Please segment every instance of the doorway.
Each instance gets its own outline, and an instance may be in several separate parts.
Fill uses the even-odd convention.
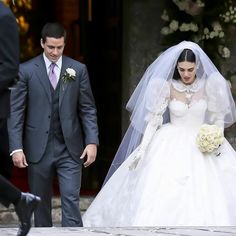
[[[102,185],[104,179],[120,142],[121,138],[121,115],[122,103],[121,90],[122,86],[121,71],[122,24],[122,0],[70,0],[72,6],[68,9],[68,2],[61,0],[53,0],[50,5],[47,0],[34,0],[33,5],[30,32],[35,42],[34,52],[40,53],[41,49],[39,43],[41,27],[48,21],[57,21],[65,25],[68,32],[68,41],[65,50],[65,54],[87,65],[88,70],[97,108],[100,143],[96,162],[91,166],[83,171],[81,194],[92,194],[98,191]],[[12,182],[22,190],[27,191],[27,174],[25,169],[19,169],[13,168]],[[57,181],[55,180],[54,188],[56,195],[58,192]]]

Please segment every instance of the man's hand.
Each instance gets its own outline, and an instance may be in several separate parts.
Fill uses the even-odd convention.
[[[28,166],[25,155],[23,151],[19,151],[17,152],[12,155],[12,159],[14,166],[18,167],[19,168],[24,168]]]
[[[81,159],[85,159],[83,158],[87,157],[86,161],[84,163],[84,167],[88,167],[91,164],[96,160],[97,150],[97,145],[95,144],[88,144],[85,148],[80,158]]]

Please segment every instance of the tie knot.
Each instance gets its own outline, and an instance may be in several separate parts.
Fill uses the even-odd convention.
[[[56,63],[51,63],[50,66],[50,70],[53,71],[54,71],[54,69],[56,65]]]

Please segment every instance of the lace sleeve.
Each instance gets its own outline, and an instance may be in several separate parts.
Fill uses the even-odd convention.
[[[165,82],[163,86],[162,93],[157,95],[155,90],[151,90],[149,96],[153,99],[146,99],[149,101],[146,105],[147,110],[149,111],[146,116],[145,119],[145,120],[148,124],[149,121],[154,122],[160,122],[157,120],[161,119],[161,123],[163,122],[162,117],[167,107],[169,99],[170,99],[170,84],[169,82]],[[152,101],[156,98],[154,97],[159,97],[158,101],[155,103]]]
[[[159,127],[161,127],[163,122],[163,115],[168,105],[170,95],[169,90],[169,85],[170,84],[166,83],[166,88],[164,93],[163,94],[162,98],[156,106],[153,111],[149,113],[149,116],[144,120],[147,120],[147,125],[141,142],[139,148],[138,146],[138,151],[129,167],[130,171],[131,170],[135,169],[138,163],[145,153],[147,149],[149,144],[151,141],[153,136]]]

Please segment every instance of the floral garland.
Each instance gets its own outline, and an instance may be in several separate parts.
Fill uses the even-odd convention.
[[[199,44],[213,60],[216,65],[219,65],[221,60],[225,60],[231,57],[230,50],[228,45],[231,39],[228,36],[230,28],[236,27],[236,5],[235,1],[231,0],[222,1],[220,0],[209,1],[205,0],[166,0],[166,6],[161,17],[164,23],[161,33],[164,37],[163,43],[168,46],[175,44],[182,40],[190,40]]]

